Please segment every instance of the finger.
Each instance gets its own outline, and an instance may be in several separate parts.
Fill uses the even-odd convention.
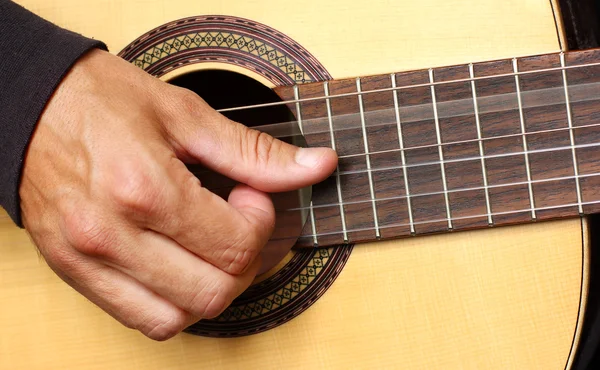
[[[257,233],[259,242],[266,243],[271,235],[275,225],[275,210],[271,199],[268,194],[259,191],[243,184],[238,184],[231,191],[228,198],[228,203],[243,216],[248,223],[253,226],[253,230]]]
[[[127,219],[113,216],[108,217],[101,211],[90,208],[86,212],[74,213],[64,219],[60,226],[68,244],[79,254],[99,260],[119,271],[132,277],[149,289],[178,307],[198,318],[212,318],[219,314],[240,294],[251,284],[260,266],[260,259],[254,258],[255,263],[249,266],[246,272],[235,277],[205,261],[167,237],[153,231],[141,229],[130,223]],[[53,260],[68,260],[61,270],[71,271],[80,264],[71,258],[65,258],[60,255]],[[81,272],[78,280],[86,280]]]
[[[179,200],[172,203],[173,210],[169,214],[169,222],[161,222],[167,215],[148,227],[172,239],[209,263],[230,274],[236,275],[245,274],[270,238],[275,226],[275,210],[269,195],[242,184],[237,185],[231,192],[227,202],[201,186],[182,164],[169,167],[169,176],[176,183],[189,185],[182,186]],[[156,209],[168,209],[169,205],[156,207]]]
[[[174,336],[190,325],[198,321],[199,319],[153,292],[133,278],[92,258],[73,252],[77,257],[64,258],[59,261],[50,257],[46,256],[48,264],[63,280],[88,299],[125,326],[139,331],[148,337],[155,340],[165,340]]]
[[[275,212],[273,204],[269,196],[246,185],[238,184],[231,192],[227,202],[203,188],[187,189],[189,199],[181,209],[180,219],[176,224],[179,229],[164,229],[160,231],[172,238],[207,261],[226,272],[235,275],[244,274],[253,263],[270,238],[275,226]],[[199,226],[197,220],[206,219],[210,220],[210,224]],[[203,197],[208,201],[195,200]]]
[[[250,286],[260,266],[260,258],[255,259],[254,263],[243,274],[236,276],[231,275],[210,264],[166,237],[151,231],[147,231],[134,238],[131,243],[121,249],[109,259],[114,267],[138,280],[145,286],[184,310],[199,318],[206,319],[214,318],[223,312],[231,303],[238,296]]]
[[[98,218],[84,214],[77,220],[70,220],[65,234],[69,243],[78,252],[86,256],[96,258],[138,280],[142,284],[179,307],[199,318],[212,318],[219,314],[240,294],[248,287],[256,275],[259,265],[250,265],[244,273],[237,276],[231,275],[205,261],[167,237],[153,231],[141,230],[134,225],[129,224],[126,220],[109,222],[95,222]]]
[[[178,221],[165,228],[157,228],[158,232],[168,236],[209,263],[230,274],[236,275],[245,274],[253,264],[272,234],[275,226],[275,210],[270,198],[267,194],[260,192],[245,185],[239,184],[231,192],[227,202],[205,189],[200,187],[186,190],[186,198],[179,210]]]
[[[265,194],[247,187],[240,187],[231,193],[233,203],[229,203],[203,187],[180,160],[173,158],[161,166],[135,166],[124,159],[110,174],[105,186],[108,190],[104,203],[111,206],[116,213],[121,215],[120,220],[90,211],[69,220],[72,225],[68,229],[73,236],[72,244],[76,245],[83,244],[106,244],[106,236],[115,234],[122,225],[132,223],[139,228],[152,230],[173,239],[182,246],[217,267],[229,273],[237,275],[242,274],[247,270],[268,240],[274,227],[275,212],[269,197]],[[79,240],[78,235],[87,235],[98,240],[91,243],[87,240]],[[101,245],[100,250],[107,249]]]
[[[322,181],[335,170],[337,162],[336,152],[329,148],[299,148],[230,120],[210,108],[202,99],[189,93],[178,95],[188,109],[188,116],[183,118],[183,123],[180,116],[168,118],[167,129],[173,137],[174,146],[181,158],[193,158],[209,168],[261,191],[274,192],[293,190]]]

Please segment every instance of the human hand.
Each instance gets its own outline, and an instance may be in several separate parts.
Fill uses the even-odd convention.
[[[289,191],[321,181],[335,169],[337,158],[331,149],[300,149],[226,119],[193,93],[158,80],[119,58],[95,49],[78,61],[58,87],[40,119],[26,155],[20,192],[23,223],[50,267],[71,286],[125,325],[157,340],[168,339],[198,320],[217,316],[250,285],[260,265],[260,251],[270,237],[275,221],[273,205],[266,192]],[[183,163],[198,163],[240,182],[226,201],[204,188]]]

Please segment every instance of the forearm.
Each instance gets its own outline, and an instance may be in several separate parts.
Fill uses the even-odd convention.
[[[24,159],[28,144],[37,122],[52,94],[66,73],[79,57],[92,48],[107,48],[101,42],[89,39],[55,26],[9,0],[0,0],[0,204],[10,215],[17,224],[21,227],[20,202],[18,192]]]

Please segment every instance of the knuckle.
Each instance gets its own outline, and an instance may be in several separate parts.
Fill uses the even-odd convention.
[[[101,256],[108,257],[113,253],[112,242],[113,235],[106,225],[102,218],[97,216],[93,213],[83,212],[69,212],[64,218],[64,222],[66,238],[69,244],[76,250],[84,254],[94,256]]]
[[[252,224],[248,223],[239,225],[238,229],[233,236],[221,242],[228,248],[218,248],[221,252],[219,259],[221,269],[231,275],[241,275],[250,267],[260,253],[264,245]]]
[[[253,162],[260,167],[265,167],[276,158],[277,158],[281,148],[280,142],[268,134],[250,128],[246,133],[246,145],[241,147],[245,149],[244,157],[248,160]]]
[[[45,250],[43,254],[46,261],[50,268],[61,277],[64,281],[71,280],[62,272],[77,272],[81,264],[80,258],[74,253],[72,248],[63,248],[59,247]]]
[[[249,246],[245,245],[247,243],[242,243],[239,247],[232,251],[233,252],[227,253],[232,257],[226,257],[225,260],[226,268],[225,266],[225,271],[233,275],[239,275],[244,273],[248,269],[259,252],[258,248],[253,246]]]
[[[224,270],[230,274],[235,275],[241,275],[249,268],[256,259],[265,245],[275,226],[275,217],[267,219],[263,216],[265,222],[250,222],[239,227],[240,231],[236,241],[227,249],[222,257],[223,262],[225,266]]]
[[[223,282],[217,282],[208,287],[198,289],[192,296],[192,300],[190,304],[191,310],[193,314],[202,318],[209,319],[216,317],[226,309],[229,303],[228,294],[229,289],[225,288]]]
[[[186,320],[186,316],[184,313],[174,310],[168,313],[163,313],[163,315],[155,317],[141,325],[138,330],[151,339],[158,341],[165,341],[175,336],[185,328]]]
[[[120,207],[130,211],[145,214],[152,214],[169,203],[164,201],[165,196],[164,193],[157,184],[151,172],[144,170],[142,165],[125,161],[117,165],[117,169],[111,173],[113,173],[112,179],[108,185],[110,196]]]
[[[186,89],[180,89],[178,94],[176,94],[176,105],[178,109],[192,115],[196,115],[202,111],[203,105],[202,103],[203,101],[198,95],[190,90]]]

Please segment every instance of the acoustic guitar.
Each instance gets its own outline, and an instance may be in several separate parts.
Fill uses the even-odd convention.
[[[580,343],[589,284],[589,243],[588,216],[600,211],[600,50],[567,51],[558,3],[546,0],[301,1],[249,0],[211,1],[167,0],[17,0],[21,5],[64,27],[106,42],[112,52],[160,79],[192,89],[225,115],[300,145],[326,145],[335,148],[341,158],[336,172],[322,183],[295,193],[272,195],[278,201],[278,230],[271,240],[287,248],[272,266],[218,318],[199,322],[169,341],[157,343],[120,325],[57,278],[39,256],[27,236],[3,215],[0,222],[0,369],[370,369],[571,369]],[[228,180],[212,176],[206,185],[226,194]],[[200,176],[207,174],[202,168],[190,168]],[[292,220],[291,227],[279,227],[286,219]]]

